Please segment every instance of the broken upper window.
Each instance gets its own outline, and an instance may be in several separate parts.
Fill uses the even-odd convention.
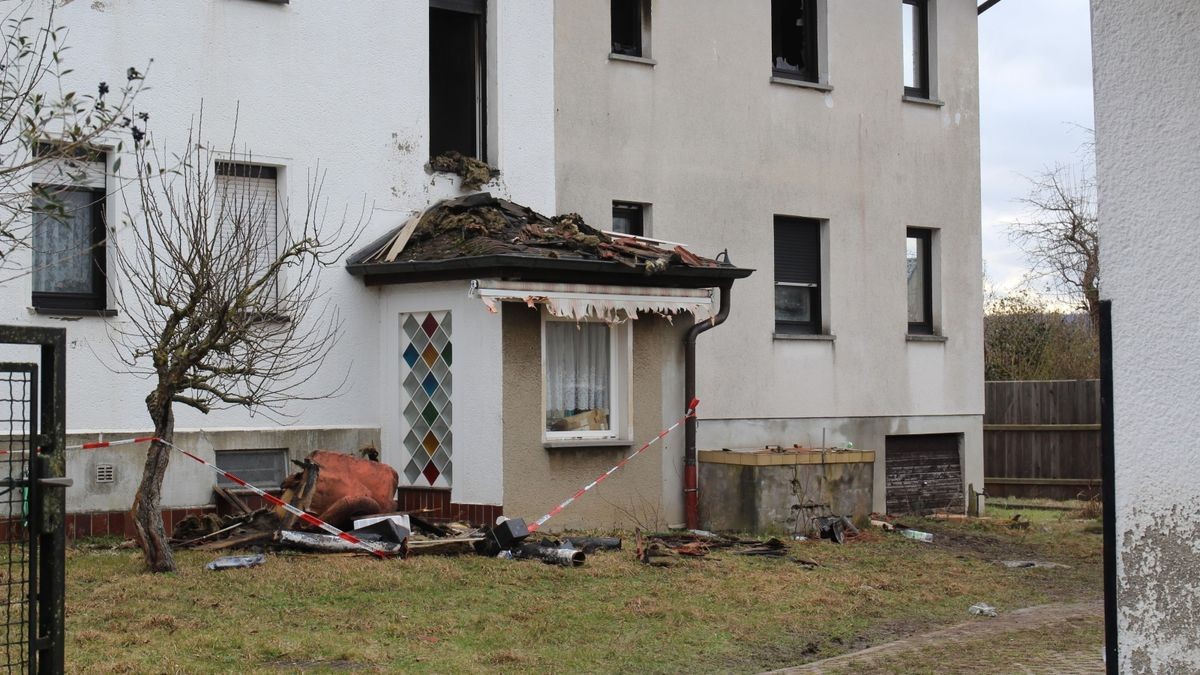
[[[644,208],[643,204],[613,201],[613,218],[612,231],[618,233],[645,237]]]
[[[902,0],[903,51],[905,95],[928,99],[930,95],[929,76],[930,70],[928,5],[927,0]]]
[[[611,53],[637,57],[647,57],[647,40],[650,0],[611,0]]]
[[[35,168],[33,180],[32,221],[33,288],[32,303],[35,308],[54,310],[103,310],[106,305],[106,229],[104,223],[106,195],[106,154],[84,149],[66,153],[45,144],[37,144],[34,155],[59,157],[69,155],[60,159],[46,160]]]
[[[772,38],[773,72],[776,76],[813,82],[819,82],[818,57],[817,0],[772,0]]]
[[[486,161],[485,76],[484,20],[485,0],[431,0],[429,26],[430,112],[430,152],[433,157],[452,151]]]
[[[822,271],[820,221],[812,219],[776,216],[774,226],[775,298],[775,332],[780,333],[803,334],[820,334],[822,329],[821,312],[821,281]]]

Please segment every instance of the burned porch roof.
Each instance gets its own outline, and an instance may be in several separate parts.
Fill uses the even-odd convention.
[[[483,276],[528,281],[563,281],[628,285],[698,288],[718,286],[749,275],[753,270],[698,256],[679,245],[669,249],[644,238],[608,234],[591,227],[577,214],[547,217],[527,207],[483,193],[439,202],[348,258],[347,270],[369,285],[472,278]]]

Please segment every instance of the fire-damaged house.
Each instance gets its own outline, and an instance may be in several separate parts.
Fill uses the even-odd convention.
[[[63,84],[81,93],[154,59],[138,107],[151,113],[153,137],[166,149],[184,143],[203,103],[205,144],[246,149],[245,157],[220,156],[216,189],[255,198],[266,215],[254,236],[268,247],[286,241],[313,178],[322,182],[320,213],[365,212],[357,253],[312,277],[340,325],[336,346],[275,415],[244,408],[175,411],[175,443],[264,490],[278,492],[296,461],[319,449],[348,453],[373,445],[399,478],[398,510],[489,524],[499,514],[536,519],[683,416],[693,380],[699,413],[549,523],[554,527],[642,525],[794,531],[809,505],[845,514],[970,508],[984,483],[977,5],[973,0],[883,2],[638,0],[448,0],[344,4],[210,0],[182,3],[124,0],[56,5],[55,18],[70,29],[71,69]],[[130,283],[114,260],[136,242],[126,224],[138,214],[130,144],[113,137],[88,150],[87,180],[39,181],[88,205],[68,222],[32,218],[32,247],[5,259],[25,272],[0,278],[0,324],[67,328],[66,429],[70,445],[146,436],[146,380],[120,368],[124,355],[111,338],[137,319],[119,305]],[[146,461],[144,444],[67,451],[68,536],[133,533],[129,513]],[[240,487],[197,462],[171,461],[162,488],[165,525],[220,508]],[[696,476],[700,514],[685,508]]]
[[[471,512],[469,505],[492,505],[474,512],[484,520],[501,512],[533,518],[598,475],[682,416],[694,393],[695,337],[727,316],[733,282],[752,271],[692,254],[681,245],[598,231],[573,214],[549,218],[518,204],[483,193],[439,202],[349,258],[346,269],[380,293],[381,396],[397,415],[381,422],[381,460],[400,470],[402,505],[418,508],[432,505],[453,512]],[[682,523],[687,494],[695,495],[695,449],[681,429],[639,458],[638,465],[556,519],[556,527]]]

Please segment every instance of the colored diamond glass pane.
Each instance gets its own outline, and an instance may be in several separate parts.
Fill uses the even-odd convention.
[[[433,455],[439,446],[438,440],[432,431],[428,432],[423,440],[422,444],[425,450],[429,455]]]
[[[423,379],[422,386],[427,394],[432,395],[438,386],[438,381],[432,372],[430,373]]]
[[[418,353],[414,346],[410,343],[403,353],[403,358],[410,368],[412,367],[418,357]]]
[[[421,354],[421,357],[428,366],[433,367],[436,360],[437,360],[438,354],[437,350],[433,344],[428,344]]]
[[[423,474],[430,485],[433,485],[437,479],[440,473],[432,461],[426,464]]]
[[[431,400],[425,407],[421,414],[427,424],[432,425],[438,416],[438,410]]]
[[[443,349],[441,353],[443,359],[448,366],[452,365],[452,343],[447,343]]]
[[[427,336],[431,336],[438,327],[438,322],[432,313],[427,315],[422,324],[422,328]]]

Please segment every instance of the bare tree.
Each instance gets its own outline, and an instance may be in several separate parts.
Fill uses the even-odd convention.
[[[33,234],[29,214],[36,195],[42,197],[39,207],[51,212],[62,209],[51,194],[40,194],[34,186],[34,172],[51,167],[62,175],[55,182],[70,183],[77,158],[95,145],[116,145],[119,152],[126,129],[134,139],[140,139],[147,113],[139,120],[129,112],[144,83],[144,74],[132,66],[123,74],[124,82],[112,93],[108,82],[98,82],[95,94],[82,94],[64,87],[64,79],[71,71],[66,66],[66,29],[56,23],[54,4],[28,0],[0,0],[0,131],[0,270],[12,269],[10,254],[29,245]]]
[[[1071,303],[1090,317],[1093,332],[1099,329],[1099,247],[1092,153],[1089,147],[1076,165],[1058,164],[1031,179],[1031,192],[1021,201],[1033,209],[1030,218],[1012,223],[1009,232],[1011,238],[1033,262],[1028,282],[1043,281],[1050,293]]]
[[[184,152],[175,156],[155,152],[147,142],[137,145],[136,204],[126,207],[129,235],[114,249],[122,278],[117,303],[129,320],[112,335],[130,371],[148,376],[154,386],[145,400],[156,438],[173,441],[175,403],[206,413],[220,408],[239,407],[285,416],[284,403],[333,395],[336,391],[310,392],[307,386],[339,337],[342,319],[321,292],[320,271],[338,262],[365,225],[362,213],[354,223],[344,213],[333,228],[326,227],[321,195],[324,177],[319,171],[309,176],[304,211],[293,213],[250,180],[232,181],[227,177],[256,178],[247,153],[217,152],[202,143],[202,121],[190,130]],[[162,481],[172,453],[166,444],[155,442],[150,446],[134,507],[136,526],[149,570],[172,571],[176,565],[167,543],[160,510]]]

